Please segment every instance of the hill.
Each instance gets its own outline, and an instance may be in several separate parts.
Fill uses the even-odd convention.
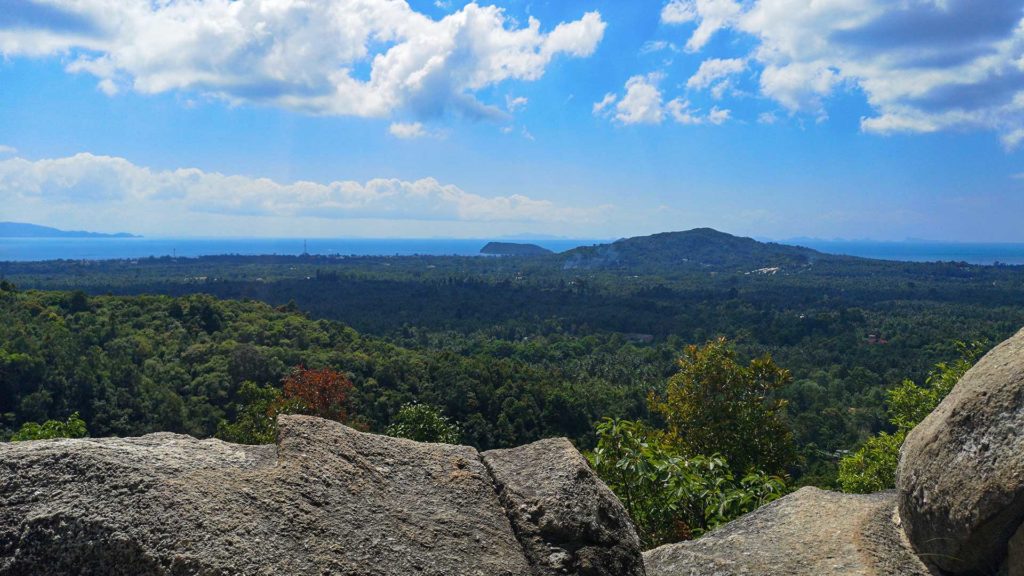
[[[494,255],[521,256],[531,256],[553,254],[552,251],[535,244],[523,243],[501,242],[495,242],[493,241],[486,244],[480,251],[481,254]]]
[[[27,223],[7,222],[0,222],[0,238],[134,238],[139,236],[127,233],[117,233],[111,234],[81,231],[66,231],[55,228]]]
[[[700,268],[769,273],[778,268],[803,267],[822,260],[830,261],[850,258],[825,254],[808,248],[756,241],[750,238],[735,236],[708,228],[700,228],[687,231],[663,233],[647,236],[622,239],[612,243],[578,248],[563,253],[563,269],[622,269],[634,271],[669,271]]]

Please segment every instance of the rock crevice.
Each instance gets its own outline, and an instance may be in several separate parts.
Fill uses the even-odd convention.
[[[484,452],[480,457],[492,476],[501,502],[537,576],[569,575],[588,576],[642,576],[644,571],[639,540],[626,511],[611,491],[598,479],[585,460],[567,439],[560,438],[543,440],[517,448]]]

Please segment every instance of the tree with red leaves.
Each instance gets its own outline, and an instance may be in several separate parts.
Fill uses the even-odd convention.
[[[298,365],[284,380],[283,394],[275,407],[275,413],[297,413],[316,416],[340,422],[347,422],[349,418],[348,411],[353,384],[345,374],[328,368],[318,369],[308,369]]]

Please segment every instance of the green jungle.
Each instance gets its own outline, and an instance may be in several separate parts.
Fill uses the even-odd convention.
[[[521,445],[544,437],[568,436],[630,510],[646,546],[693,537],[804,484],[862,492],[889,488],[901,440],[938,402],[980,354],[1024,326],[1024,266],[981,266],[958,262],[910,263],[837,256],[700,229],[631,239],[560,253],[470,257],[248,256],[0,263],[0,439],[130,435],[169,431],[246,443],[273,442],[275,414],[300,411],[329,417],[363,430],[429,441],[461,442],[484,449]]]

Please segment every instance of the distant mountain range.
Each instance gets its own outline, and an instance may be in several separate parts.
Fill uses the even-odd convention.
[[[735,236],[708,228],[621,239],[612,243],[577,248],[561,253],[564,268],[569,269],[674,270],[685,268],[738,269],[754,270],[764,267],[796,267],[818,262],[852,258],[827,254],[809,248],[759,241],[749,238]]]
[[[50,227],[26,223],[6,222],[0,222],[0,238],[135,238],[140,237],[126,232],[110,234],[82,231],[66,231]]]

